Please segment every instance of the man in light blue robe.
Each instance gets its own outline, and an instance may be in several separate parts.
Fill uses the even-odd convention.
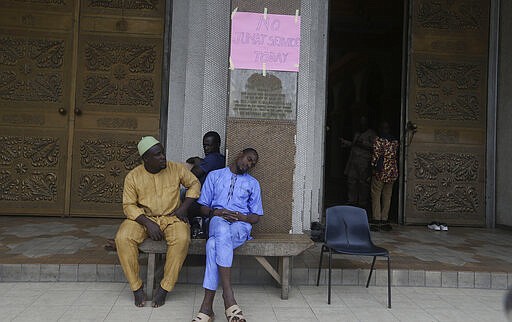
[[[231,283],[231,270],[234,249],[242,245],[251,238],[252,225],[257,223],[263,214],[260,185],[257,180],[247,172],[257,164],[258,156],[256,150],[249,148],[242,151],[231,165],[225,168],[210,172],[205,180],[198,203],[201,204],[201,213],[210,216],[209,238],[206,245],[206,269],[203,284],[205,295],[199,313],[193,321],[211,321],[213,317],[213,302],[219,281],[222,287],[224,303],[228,320],[245,322],[242,312],[235,299]]]

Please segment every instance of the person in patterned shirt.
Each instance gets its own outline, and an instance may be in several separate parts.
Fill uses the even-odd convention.
[[[392,229],[391,225],[389,224],[388,217],[394,183],[398,177],[398,155],[399,141],[391,136],[389,123],[384,121],[380,124],[379,131],[379,136],[374,140],[372,148],[372,155],[371,164],[373,169],[373,173],[371,185],[372,215],[374,224],[371,227],[373,231],[382,230],[388,231]]]

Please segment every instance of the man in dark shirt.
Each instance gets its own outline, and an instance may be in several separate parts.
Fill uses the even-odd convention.
[[[221,140],[220,136],[217,132],[211,131],[206,133],[203,137],[203,148],[205,156],[204,158],[196,157],[192,157],[186,160],[188,164],[192,165],[191,171],[199,180],[201,184],[203,184],[209,172],[225,167],[225,156],[220,153],[220,146]]]

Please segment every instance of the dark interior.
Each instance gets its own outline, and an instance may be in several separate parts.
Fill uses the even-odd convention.
[[[402,73],[403,27],[404,0],[383,1],[379,0],[330,0],[328,47],[328,82],[325,153],[325,208],[334,205],[344,204],[347,200],[347,189],[344,171],[350,149],[341,147],[339,137],[352,141],[358,122],[361,116],[366,116],[372,129],[377,130],[378,123],[384,120],[389,122],[394,136],[399,137],[400,131]],[[398,202],[398,183],[395,184],[389,217],[392,222],[397,222]]]

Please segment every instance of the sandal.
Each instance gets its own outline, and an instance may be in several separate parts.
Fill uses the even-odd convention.
[[[225,310],[226,317],[228,321],[229,322],[246,322],[246,320],[244,316],[243,315],[241,308],[236,304]]]
[[[192,321],[193,322],[213,322],[214,320],[214,315],[212,312],[212,316],[208,316],[208,315],[201,312],[200,311]]]

